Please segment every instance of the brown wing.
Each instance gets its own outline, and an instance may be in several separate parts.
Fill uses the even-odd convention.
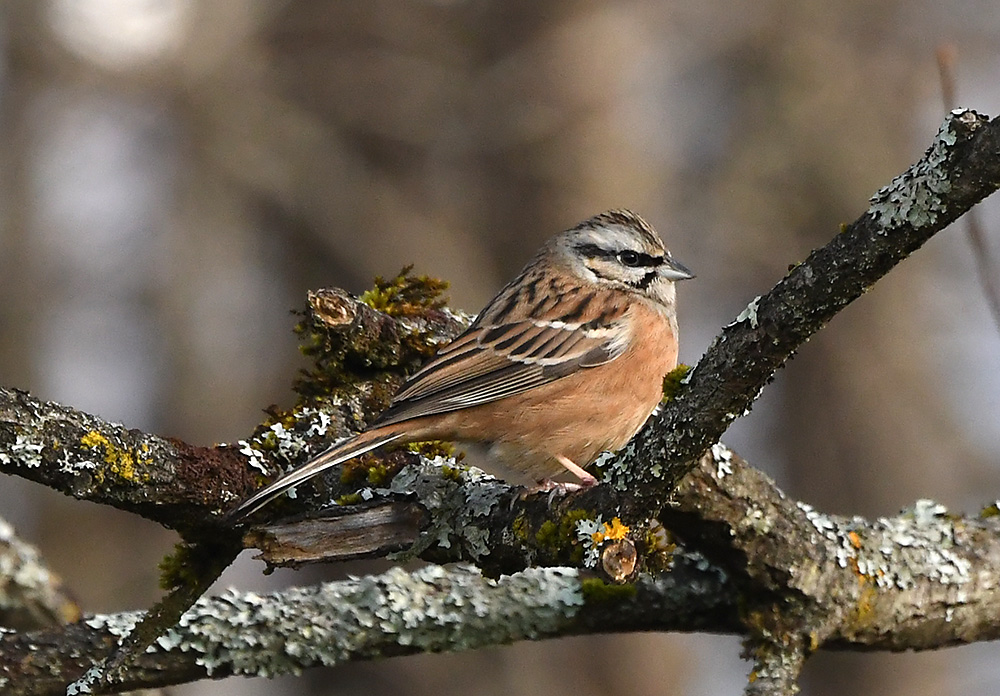
[[[448,345],[406,383],[375,424],[385,425],[423,416],[453,411],[502,399],[537,387],[587,368],[607,363],[622,354],[627,346],[630,329],[625,307],[599,301],[592,293],[573,288],[565,291],[546,282],[544,297],[534,280],[524,276],[503,290],[483,311],[472,326]]]

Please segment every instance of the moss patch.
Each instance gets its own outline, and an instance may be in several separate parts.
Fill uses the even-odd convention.
[[[345,394],[345,387],[352,394],[354,385],[365,384],[365,395],[373,412],[385,408],[404,377],[437,351],[438,343],[429,339],[430,332],[399,323],[365,323],[346,332],[343,325],[332,328],[308,307],[298,312],[302,319],[293,329],[299,338],[301,352],[313,360],[313,368],[301,371],[292,387],[305,401]],[[446,300],[443,295],[447,282],[424,275],[410,275],[411,267],[406,267],[392,279],[376,278],[374,287],[358,298],[369,307],[392,317],[439,319]]]
[[[217,572],[221,570],[217,567],[220,556],[217,548],[211,545],[178,543],[175,547],[173,552],[164,557],[158,564],[160,572],[160,588],[168,592],[175,588],[196,586],[207,573]]]
[[[577,534],[577,525],[580,521],[594,519],[594,512],[581,509],[573,509],[564,514],[557,520],[546,520],[539,528],[535,535],[535,542],[538,547],[554,557],[578,564],[582,562],[584,551]]]
[[[441,309],[447,301],[442,295],[448,287],[448,282],[425,275],[411,275],[413,265],[407,265],[394,278],[386,279],[377,275],[373,288],[363,293],[360,300],[372,308],[394,317],[418,315],[429,309]]]
[[[614,602],[628,600],[635,597],[637,590],[634,584],[609,584],[598,578],[586,578],[581,581],[581,590],[586,604]]]
[[[685,364],[681,364],[665,375],[662,384],[662,402],[666,402],[673,399],[682,386],[682,380],[685,378],[692,368]]]

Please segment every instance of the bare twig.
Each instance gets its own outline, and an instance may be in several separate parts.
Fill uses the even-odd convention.
[[[1000,268],[992,257],[992,253],[982,228],[981,218],[978,209],[974,208],[965,213],[966,230],[976,264],[977,277],[985,297],[996,328],[1000,332],[1000,283],[997,278]],[[941,44],[936,52],[943,102],[948,111],[955,109],[956,99],[955,67],[957,62],[957,48],[952,44]]]
[[[36,549],[19,538],[10,524],[0,518],[0,622],[0,626],[25,630],[69,622],[79,619],[80,609],[64,588],[62,582],[47,566]]]

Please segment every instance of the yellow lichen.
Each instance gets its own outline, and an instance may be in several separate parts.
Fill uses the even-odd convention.
[[[618,517],[614,517],[610,523],[604,523],[602,530],[595,532],[591,535],[594,544],[598,545],[607,540],[619,540],[624,538],[628,535],[630,528],[622,523]]]
[[[848,619],[850,625],[855,629],[859,629],[868,625],[871,621],[873,617],[873,603],[878,595],[878,588],[873,584],[868,583],[864,585],[859,594],[857,601],[850,611]]]
[[[148,479],[148,475],[141,475],[137,469],[137,464],[149,464],[149,457],[137,457],[134,452],[116,445],[107,437],[98,431],[90,431],[81,438],[80,443],[82,447],[98,452],[101,456],[104,463],[108,465],[108,469],[115,475],[132,482]],[[144,453],[148,454],[148,446],[144,445]]]

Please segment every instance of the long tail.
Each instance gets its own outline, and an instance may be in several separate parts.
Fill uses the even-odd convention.
[[[381,432],[377,430],[364,432],[355,437],[329,449],[297,468],[287,473],[246,499],[237,507],[226,515],[226,520],[231,523],[240,521],[258,510],[289,489],[343,462],[365,453],[403,436],[405,431],[395,431]]]

